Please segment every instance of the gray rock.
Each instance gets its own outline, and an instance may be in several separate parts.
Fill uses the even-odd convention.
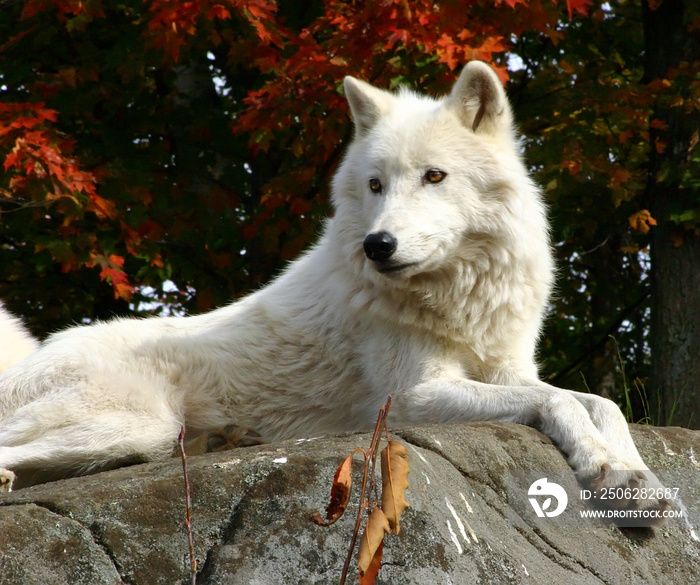
[[[700,464],[700,432],[676,428],[632,427],[634,437],[651,469],[672,469],[684,479],[683,503],[690,519],[656,530],[607,527],[531,526],[515,523],[508,507],[508,471],[523,469],[542,470],[571,474],[565,460],[548,439],[533,429],[514,424],[476,423],[402,429],[393,434],[408,446],[411,469],[407,498],[411,506],[403,515],[401,534],[387,536],[378,584],[417,585],[536,583],[553,584],[696,583],[700,572]],[[195,550],[199,565],[199,585],[337,584],[354,527],[361,467],[359,456],[354,466],[355,494],[346,514],[332,527],[318,527],[309,520],[310,512],[326,508],[335,467],[356,447],[369,447],[370,438],[366,433],[259,446],[189,458]],[[189,551],[184,527],[185,503],[181,461],[177,457],[170,461],[138,465],[93,475],[35,486],[0,496],[0,585],[122,584],[148,585],[189,583]],[[353,569],[347,583],[358,582]]]

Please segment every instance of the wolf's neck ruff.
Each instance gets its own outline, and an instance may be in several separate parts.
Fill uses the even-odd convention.
[[[449,95],[440,101],[404,90],[395,95],[348,77],[344,85],[356,127],[356,135],[334,179],[333,199],[337,212],[328,229],[334,233],[327,239],[342,241],[335,263],[344,263],[355,272],[348,302],[359,315],[420,330],[450,346],[460,346],[483,361],[510,359],[503,350],[503,338],[536,337],[553,281],[553,266],[544,207],[539,189],[529,180],[514,138],[510,108],[499,80],[487,69],[477,65],[467,68]],[[532,352],[532,341],[525,350]]]

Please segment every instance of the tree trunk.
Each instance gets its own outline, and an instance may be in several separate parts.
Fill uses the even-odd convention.
[[[664,0],[660,3],[644,0],[643,9],[645,40],[645,80],[666,79],[671,81],[664,94],[657,94],[650,127],[650,148],[649,174],[646,194],[651,213],[659,224],[652,230],[652,304],[651,329],[652,379],[648,391],[651,404],[651,415],[656,423],[700,428],[700,240],[693,231],[672,220],[672,215],[700,208],[697,181],[687,181],[688,173],[693,173],[697,178],[698,168],[692,168],[690,156],[698,137],[698,110],[690,83],[696,70],[699,54],[698,31],[690,32],[684,22],[685,11],[689,9],[684,0]]]

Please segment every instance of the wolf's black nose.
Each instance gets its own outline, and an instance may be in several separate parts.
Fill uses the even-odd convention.
[[[389,232],[378,232],[367,235],[363,244],[364,251],[368,259],[379,262],[388,260],[396,250],[397,246],[397,240]]]

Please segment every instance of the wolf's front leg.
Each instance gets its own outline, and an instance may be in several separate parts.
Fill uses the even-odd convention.
[[[546,385],[520,386],[506,386],[486,384],[462,378],[443,377],[425,381],[395,400],[395,413],[407,422],[452,422],[485,420],[513,422],[534,426],[550,437],[565,455],[582,484],[596,488],[648,488],[636,491],[651,495],[645,499],[629,500],[623,497],[606,501],[606,505],[615,509],[636,508],[665,511],[670,505],[667,499],[654,497],[663,487],[642,461],[630,437],[628,441],[623,435],[619,419],[614,416],[614,430],[599,429],[581,400],[573,393]],[[605,433],[616,440],[613,444],[606,438]],[[625,423],[624,433],[629,434]]]
[[[571,391],[567,391],[579,401],[587,411],[593,423],[616,453],[626,462],[627,466],[636,471],[634,475],[626,480],[631,487],[652,489],[660,493],[664,491],[664,487],[655,475],[650,471],[640,455],[630,433],[628,424],[619,407],[611,400],[592,394]],[[601,475],[596,478],[596,482],[604,487],[617,487],[625,482],[624,478],[618,477],[619,473],[612,470],[605,469]],[[668,501],[659,501],[659,509],[668,508]],[[627,507],[634,507],[634,502],[627,502]]]
[[[612,401],[597,395],[565,390],[584,406],[592,422],[603,436],[608,444],[612,447],[619,456],[633,465],[635,469],[643,470],[647,468],[638,451],[629,431],[629,426],[619,407]],[[548,390],[557,392],[562,390],[542,383],[538,383]]]
[[[546,415],[542,418],[540,430],[561,445],[555,438],[555,434],[568,433],[568,444],[585,440],[591,425],[603,441],[589,440],[580,444],[585,448],[575,449],[561,447],[569,456],[568,460],[582,483],[590,487],[597,494],[616,494],[611,498],[606,498],[601,506],[621,510],[632,509],[655,510],[659,512],[659,517],[655,522],[652,518],[647,524],[663,524],[661,514],[672,506],[664,495],[667,491],[655,475],[649,470],[636,449],[627,424],[620,410],[612,401],[596,396],[561,390],[551,387],[544,389],[553,395],[548,402]],[[568,415],[572,397],[585,411],[585,415],[579,414],[571,420]],[[646,497],[634,499],[625,494],[646,494]]]

